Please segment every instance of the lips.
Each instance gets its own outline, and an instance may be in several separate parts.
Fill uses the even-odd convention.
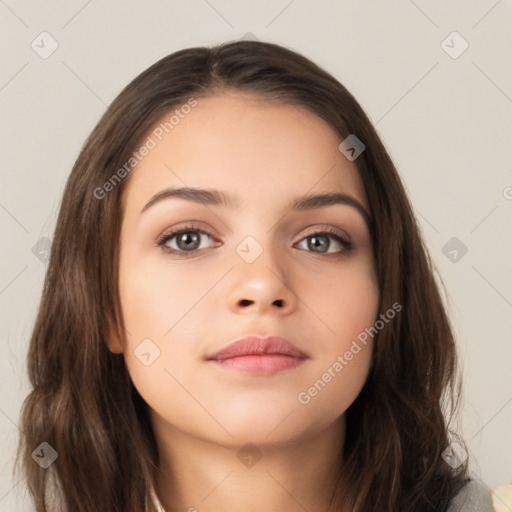
[[[220,361],[232,358],[247,356],[252,356],[279,355],[293,357],[299,359],[306,359],[310,357],[289,341],[279,336],[264,336],[253,335],[236,340],[223,349],[207,357],[208,360],[213,360]]]
[[[223,371],[233,372],[256,377],[270,376],[296,369],[305,363],[309,356],[289,341],[281,337],[275,336],[266,336],[253,335],[236,340],[223,349],[207,357],[210,362]]]

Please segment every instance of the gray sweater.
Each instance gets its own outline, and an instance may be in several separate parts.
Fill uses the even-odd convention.
[[[491,494],[487,487],[483,484],[476,480],[471,480],[465,484],[465,485],[453,499],[447,511],[448,512],[494,512]]]

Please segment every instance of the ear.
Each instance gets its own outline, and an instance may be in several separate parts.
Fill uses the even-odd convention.
[[[120,354],[124,352],[124,350],[117,336],[113,337],[111,335],[107,341],[107,346],[110,351],[117,354]]]
[[[119,336],[117,325],[114,327],[112,320],[109,320],[108,336],[107,337],[106,344],[109,350],[114,353],[119,354],[124,353],[124,348]]]

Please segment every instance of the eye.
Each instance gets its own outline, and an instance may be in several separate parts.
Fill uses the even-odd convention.
[[[347,252],[353,249],[353,245],[351,241],[333,228],[329,227],[320,231],[312,233],[301,240],[300,243],[306,242],[307,250],[310,252],[325,253],[336,253]],[[330,251],[332,245],[331,240],[335,241],[334,246],[338,245],[343,248],[340,250],[334,250]],[[298,247],[302,249],[304,247]]]
[[[161,247],[166,252],[170,253],[189,254],[193,254],[205,248],[201,246],[203,237],[207,237],[213,240],[213,237],[206,232],[193,226],[185,226],[173,231],[164,233],[157,241],[157,245]]]
[[[195,254],[209,247],[205,247],[201,244],[205,238],[216,240],[213,236],[201,229],[191,225],[179,228],[165,233],[158,239],[156,243],[164,252],[188,256]],[[300,249],[320,254],[325,253],[345,253],[353,249],[353,244],[349,239],[332,227],[327,227],[325,229],[311,233],[302,239],[297,245],[306,243],[306,248],[300,247]],[[341,248],[336,251],[336,244]],[[329,250],[334,246],[334,250]]]

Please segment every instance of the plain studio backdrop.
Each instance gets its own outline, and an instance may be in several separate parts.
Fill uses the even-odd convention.
[[[508,0],[457,1],[407,0],[394,1],[272,0],[111,1],[83,0],[41,2],[14,0],[1,0],[1,33],[0,106],[2,111],[0,213],[2,244],[0,279],[1,350],[0,355],[0,511],[11,512],[29,509],[21,485],[11,477],[20,407],[29,389],[25,368],[28,343],[42,287],[48,253],[63,188],[83,142],[112,100],[136,75],[162,57],[180,49],[244,38],[278,43],[305,55],[334,75],[354,94],[373,122],[395,162],[409,194],[431,255],[449,293],[446,298],[463,360],[465,383],[463,433],[470,447],[471,473],[492,489],[512,481],[512,175],[510,141],[512,134],[512,2]]]

